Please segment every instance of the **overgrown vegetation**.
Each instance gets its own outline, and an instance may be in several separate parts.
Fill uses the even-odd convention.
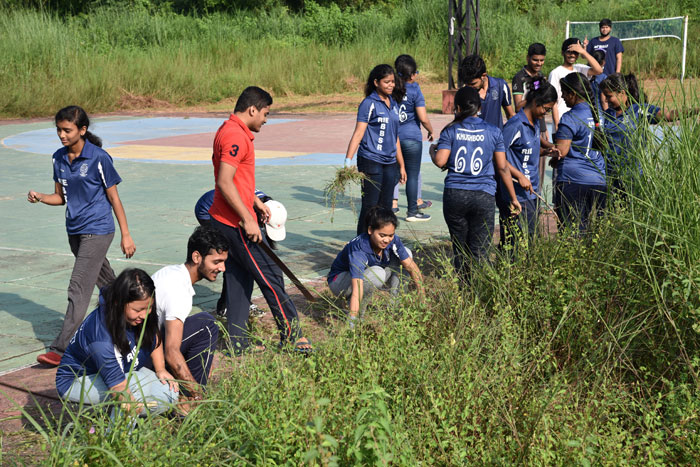
[[[257,84],[274,91],[275,95],[304,95],[359,91],[369,70],[379,62],[391,63],[399,53],[409,53],[418,60],[422,80],[447,82],[447,1],[419,0],[316,2],[309,0],[297,7],[274,0],[236,4],[238,11],[227,10],[232,3],[213,0],[179,2],[103,0],[96,2],[28,2],[24,0],[5,0],[0,3],[0,35],[3,45],[0,55],[0,115],[7,117],[50,115],[67,104],[80,104],[93,113],[130,107],[135,97],[156,105],[189,106],[234,98],[246,85]],[[700,12],[694,1],[676,0],[661,3],[648,0],[595,1],[591,2],[510,0],[482,5],[481,48],[491,74],[510,79],[523,64],[526,47],[533,41],[545,42],[549,50],[545,72],[558,65],[566,20],[596,20],[603,16],[619,19],[691,14],[690,37],[700,32],[700,25],[693,15]],[[660,39],[626,44],[624,69],[644,76],[679,77],[681,46],[674,39]],[[689,42],[687,76],[696,76],[700,70],[700,51]]]
[[[271,352],[258,357],[225,362],[219,381],[211,386],[208,399],[182,422],[161,418],[145,419],[131,432],[126,424],[110,427],[106,414],[66,408],[59,422],[51,421],[44,433],[50,463],[189,465],[232,464],[348,465],[583,464],[688,464],[697,462],[700,449],[699,344],[700,316],[700,176],[696,169],[700,138],[700,124],[694,115],[673,126],[662,127],[661,139],[640,131],[629,146],[644,172],[627,181],[633,189],[626,200],[617,199],[585,239],[566,232],[538,242],[512,262],[498,260],[477,270],[469,287],[455,278],[444,241],[418,247],[428,293],[424,303],[412,292],[395,301],[381,298],[369,307],[363,323],[353,331],[344,329],[341,318],[324,320],[328,334],[313,356],[305,360]],[[330,301],[318,311],[339,314]]]

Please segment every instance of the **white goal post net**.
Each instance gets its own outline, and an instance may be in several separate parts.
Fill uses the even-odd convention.
[[[622,41],[646,39],[666,37],[678,39],[682,42],[681,82],[685,75],[687,40],[688,16],[667,18],[635,20],[627,21],[613,21],[614,35]],[[582,40],[586,37],[591,38],[599,36],[599,22],[575,22],[567,21],[566,28],[566,38],[573,37],[577,37]]]

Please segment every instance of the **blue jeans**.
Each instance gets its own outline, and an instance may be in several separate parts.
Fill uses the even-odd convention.
[[[417,204],[418,195],[420,190],[420,174],[422,154],[422,142],[413,140],[402,140],[400,143],[407,175],[406,187],[407,205],[407,216],[415,215],[418,211]],[[394,199],[398,199],[398,183],[394,192]]]
[[[367,179],[363,180],[361,188],[362,193],[361,208],[357,229],[357,234],[367,233],[367,226],[365,222],[365,217],[370,208],[379,205],[391,210],[393,195],[393,191],[399,177],[398,165],[396,162],[389,164],[382,164],[368,159],[364,157],[358,156],[357,166],[358,171],[366,175]]]
[[[467,275],[469,271],[471,262],[480,262],[488,259],[488,253],[492,243],[494,227],[495,207],[494,196],[482,191],[477,191],[449,188],[445,188],[443,196],[443,214],[448,227],[453,246],[454,258],[454,265],[457,272],[463,275]]]
[[[178,392],[172,390],[167,383],[163,385],[152,370],[143,367],[126,375],[128,382],[128,387],[136,401],[154,404],[149,405],[149,411],[156,413],[161,413],[167,410],[178,401]],[[60,395],[61,399],[93,405],[106,401],[110,393],[110,389],[99,374],[87,374],[82,376],[77,376],[65,394]]]
[[[588,185],[566,182],[559,182],[555,185],[554,196],[555,209],[560,220],[564,226],[577,226],[580,234],[587,232],[591,217],[597,209],[603,210],[605,208],[607,196],[607,187],[604,185]]]

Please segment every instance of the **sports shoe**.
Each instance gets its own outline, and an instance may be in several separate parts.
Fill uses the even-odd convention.
[[[421,222],[430,220],[431,216],[430,215],[419,212],[414,214],[413,214],[406,217],[406,221],[409,222]]]
[[[61,355],[52,351],[48,352],[37,356],[37,361],[42,364],[57,367],[60,363],[61,359]]]
[[[419,205],[417,205],[417,209],[425,209],[431,207],[433,203],[430,201],[425,201]]]
[[[397,207],[392,207],[392,212],[396,214],[397,213],[399,212],[399,208]]]

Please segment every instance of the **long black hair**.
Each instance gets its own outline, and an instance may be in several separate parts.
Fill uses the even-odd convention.
[[[57,124],[61,121],[67,121],[76,125],[79,130],[83,127],[89,128],[90,122],[88,115],[83,108],[74,105],[65,107],[58,111],[55,116],[55,123]],[[88,131],[81,137],[87,140],[96,146],[102,147],[102,139]]]
[[[626,75],[622,75],[621,73],[615,73],[607,76],[600,84],[600,89],[615,93],[625,93],[634,100],[632,101],[640,103],[644,96],[639,86],[634,74],[630,73]]]
[[[395,75],[394,69],[390,65],[386,64],[381,64],[374,67],[370,73],[365,87],[365,97],[367,97],[373,93],[376,89],[375,80],[378,81],[389,75]]]
[[[396,58],[394,65],[396,73],[395,78],[395,87],[392,94],[396,102],[400,104],[403,100],[406,93],[406,89],[405,84],[406,80],[410,79],[412,75],[416,73],[417,69],[417,64],[413,57],[403,53]]]
[[[455,95],[454,100],[455,116],[454,120],[447,125],[448,127],[456,123],[462,122],[465,119],[472,116],[476,116],[479,112],[481,108],[481,99],[477,90],[468,86],[466,86],[459,89]]]
[[[538,76],[530,79],[526,84],[528,91],[526,95],[526,102],[528,105],[532,103],[538,106],[559,101],[558,100],[558,95],[556,89],[553,85],[550,84],[546,78],[542,76]]]
[[[145,271],[135,268],[126,269],[102,292],[105,300],[105,324],[115,346],[123,355],[127,355],[131,350],[126,334],[128,324],[125,319],[125,308],[130,302],[152,298],[151,308],[147,317],[142,325],[134,329],[136,340],[140,339],[142,332],[141,348],[151,350],[158,342],[158,321],[156,313],[155,292],[155,286],[153,280]]]
[[[590,83],[586,76],[581,73],[575,72],[562,78],[560,82],[562,90],[562,94],[565,92],[572,93],[582,99],[589,107],[594,121],[595,127],[593,131],[592,149],[599,151],[603,151],[607,149],[607,145],[604,133],[600,125],[592,90]]]

